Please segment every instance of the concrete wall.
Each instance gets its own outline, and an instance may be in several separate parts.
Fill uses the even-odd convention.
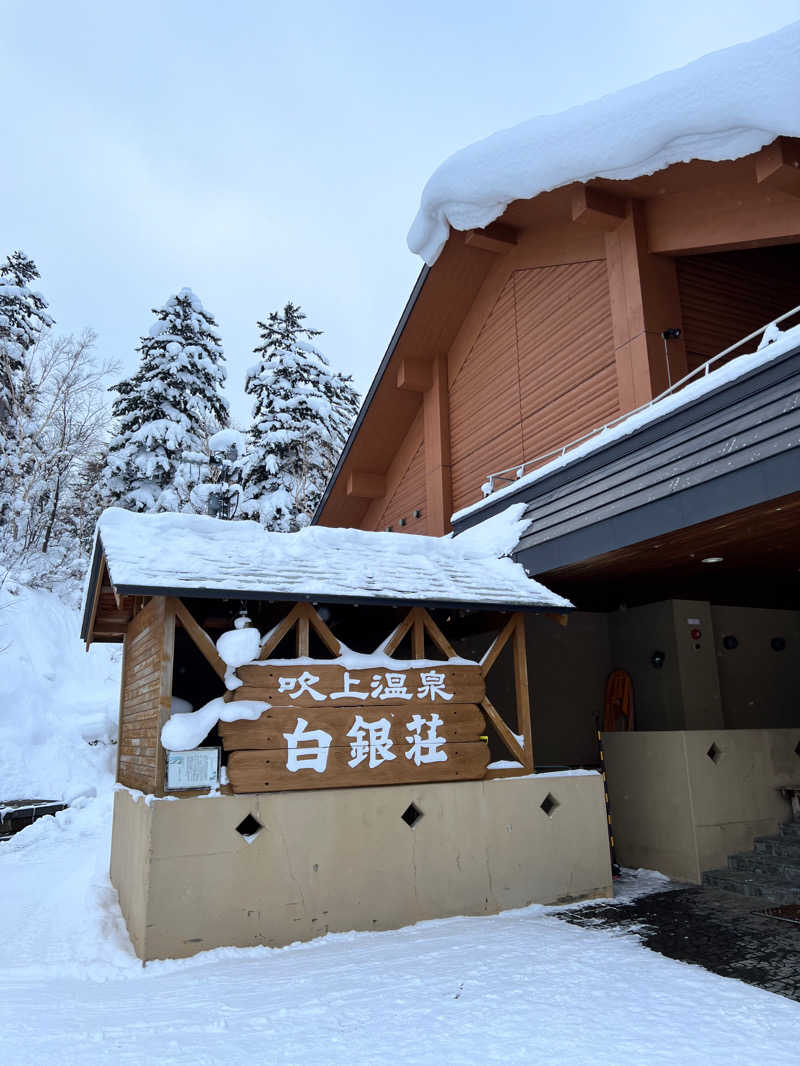
[[[712,611],[717,650],[717,666],[725,724],[729,729],[788,728],[799,720],[800,684],[800,612],[723,606],[713,606]],[[786,641],[786,650],[777,652],[770,647],[772,637],[783,637]],[[739,644],[735,649],[725,649],[722,642],[726,635],[736,636]]]
[[[725,866],[728,854],[751,849],[754,836],[776,833],[779,822],[790,819],[789,805],[776,790],[782,784],[800,785],[800,758],[794,750],[800,741],[800,729],[766,730],[703,730],[604,734],[607,782],[618,860],[625,866],[653,868],[682,881],[700,882],[702,871]],[[713,744],[717,758],[708,757]]]
[[[595,773],[577,776],[539,775],[515,779],[156,801],[150,805],[122,790],[115,799],[112,877],[138,954],[145,959],[186,956],[216,946],[283,945],[334,931],[391,929],[422,920],[462,914],[487,914],[518,906],[611,895],[611,879],[601,777]],[[234,829],[250,813],[265,827],[249,845]],[[424,815],[411,830],[400,816],[413,800]],[[539,806],[549,792],[558,803],[549,816]]]

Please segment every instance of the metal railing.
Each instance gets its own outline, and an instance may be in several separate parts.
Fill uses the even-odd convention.
[[[715,365],[746,344],[759,337],[763,338],[767,331],[790,318],[800,314],[800,304],[777,318],[772,320],[709,359],[661,393],[640,406],[617,417],[613,420],[582,435],[561,446],[522,463],[490,474],[482,487],[483,497],[488,497],[497,489],[504,486],[495,484],[499,481],[510,484],[553,459],[562,457],[583,443],[615,427],[634,415],[649,409],[696,379],[707,376]]]

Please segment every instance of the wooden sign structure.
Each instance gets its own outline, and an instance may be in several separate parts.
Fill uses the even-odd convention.
[[[298,604],[264,644],[260,661],[238,668],[237,675],[243,684],[229,695],[232,700],[259,700],[272,705],[257,720],[220,723],[219,731],[229,756],[228,775],[233,792],[275,791],[483,778],[490,755],[484,738],[485,718],[478,705],[486,694],[480,666],[461,662],[423,660],[426,633],[449,659],[457,656],[426,610],[415,607],[381,649],[382,657],[374,666],[360,667],[325,661],[270,660],[268,656],[295,625],[298,654],[307,651],[311,626],[334,655],[341,654],[340,644],[311,605]],[[388,658],[410,630],[416,665],[388,665]]]
[[[237,669],[243,686],[226,694],[225,700],[260,700],[272,705],[257,721],[220,722],[218,730],[228,757],[229,784],[222,786],[222,792],[257,792],[515,776],[533,771],[524,621],[522,613],[513,614],[478,664],[462,662],[426,609],[415,606],[380,648],[372,666],[356,658],[349,667],[340,643],[310,603],[297,603],[265,639],[259,661]],[[164,752],[157,737],[169,714],[175,625],[180,625],[222,682],[227,670],[211,638],[178,598],[155,597],[135,615],[125,653],[118,777],[123,784],[160,795],[164,790]],[[517,734],[486,695],[485,680],[506,645],[512,643]],[[494,732],[516,765],[490,769],[486,731]],[[337,661],[309,659],[309,639],[312,628]],[[280,644],[294,630],[297,660],[271,658]],[[390,662],[406,636],[411,642],[411,665]],[[426,638],[448,657],[441,661],[425,660]]]

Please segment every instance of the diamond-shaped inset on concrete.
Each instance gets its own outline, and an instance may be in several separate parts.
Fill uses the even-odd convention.
[[[410,828],[414,828],[417,823],[423,816],[423,812],[412,802],[401,815],[402,819]]]
[[[240,834],[247,844],[251,843],[263,828],[263,826],[252,814],[248,814],[236,827],[236,832]]]
[[[713,741],[706,753],[707,757],[715,764],[717,764],[722,756],[722,752]]]
[[[550,818],[559,804],[555,797],[550,793],[548,793],[540,805],[540,809]]]
[[[798,741],[798,742],[794,749],[795,754],[799,757],[800,757],[800,741]]]

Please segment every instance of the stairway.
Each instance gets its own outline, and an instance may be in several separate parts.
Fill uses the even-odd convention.
[[[707,886],[728,890],[742,895],[762,897],[766,900],[777,904],[800,903],[800,822],[790,822],[781,825],[779,835],[755,838],[753,851],[728,856],[728,868],[706,871],[702,874],[702,883]]]

